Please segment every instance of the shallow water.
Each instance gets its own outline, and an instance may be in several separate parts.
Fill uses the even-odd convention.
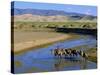
[[[17,55],[14,56],[14,60],[15,62],[18,61],[20,62],[20,66],[15,65],[17,64],[14,65],[15,69],[14,68],[16,74],[17,73],[22,73],[37,72],[41,72],[56,71],[74,70],[89,69],[95,69],[97,66],[97,64],[93,62],[87,60],[79,56],[74,58],[58,58],[54,56],[51,52],[51,50],[55,49],[58,45],[61,48],[71,48],[73,47],[84,46],[79,48],[81,49],[79,50],[87,50],[87,48],[91,48],[96,46],[97,41],[95,40],[97,39],[92,36],[88,35],[80,35],[80,38],[71,40],[67,40],[62,42],[55,43],[49,46],[45,47],[35,50],[31,50],[25,53],[24,53]],[[87,46],[87,47],[83,47],[85,46]]]

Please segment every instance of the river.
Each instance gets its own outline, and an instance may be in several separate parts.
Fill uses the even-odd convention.
[[[14,62],[18,62],[20,63],[16,63],[14,66],[14,73],[26,73],[41,72],[56,71],[60,71],[75,70],[91,69],[95,69],[97,68],[97,64],[91,61],[85,59],[79,56],[80,57],[72,58],[65,58],[67,59],[62,58],[58,58],[54,56],[51,52],[51,50],[55,49],[58,45],[61,48],[67,48],[80,47],[77,49],[82,50],[87,50],[87,49],[95,47],[97,43],[97,41],[95,37],[91,35],[87,35],[83,34],[85,35],[81,34],[83,35],[80,34],[80,38],[69,40],[67,40],[55,43],[51,45],[41,48],[35,49],[37,50],[30,50],[27,52],[20,54],[18,54],[14,55]]]

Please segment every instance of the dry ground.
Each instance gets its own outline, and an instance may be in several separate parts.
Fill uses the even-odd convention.
[[[16,52],[24,50],[31,48],[35,48],[34,47],[43,45],[55,42],[62,40],[71,38],[72,36],[70,34],[66,34],[53,32],[39,32],[25,31],[17,32],[19,31],[15,32],[14,33],[14,50],[13,48],[14,52]]]

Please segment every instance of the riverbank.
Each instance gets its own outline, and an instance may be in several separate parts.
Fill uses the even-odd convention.
[[[83,46],[73,47],[73,49],[79,50],[83,48],[87,49],[85,50],[85,54],[86,52],[88,56],[87,59],[93,62],[97,63],[97,48],[96,47],[90,48],[86,45],[81,45]]]
[[[15,32],[14,35],[15,33],[14,38],[14,45],[12,46],[14,46],[12,50],[14,53],[19,53],[27,51],[31,49],[37,48],[43,46],[51,44],[57,42],[64,40],[68,40],[76,37],[76,35],[66,34],[54,32]]]
[[[97,48],[92,48],[86,51],[88,56],[88,58],[87,59],[96,63],[97,63]]]

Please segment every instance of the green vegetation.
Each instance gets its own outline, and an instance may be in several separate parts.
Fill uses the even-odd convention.
[[[87,49],[85,51],[85,53],[87,53],[88,57],[87,59],[93,62],[97,63],[97,48],[96,47],[90,48],[86,45],[81,45],[83,46],[73,47],[73,49],[79,50],[83,48]]]
[[[92,29],[96,29],[97,27],[97,23],[95,22],[14,22],[14,29],[17,30],[32,30],[40,28],[42,29],[43,28],[58,27],[71,28],[79,28]]]
[[[88,60],[92,61],[97,63],[97,48],[93,48],[89,49],[86,51],[88,55]]]

